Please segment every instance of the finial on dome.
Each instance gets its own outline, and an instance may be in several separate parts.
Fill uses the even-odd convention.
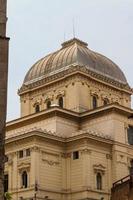
[[[75,43],[81,46],[87,47],[89,45],[87,43],[82,41],[83,40],[79,40],[79,39],[74,37],[74,38],[65,42],[61,44],[63,49],[64,48],[65,48],[74,44]]]

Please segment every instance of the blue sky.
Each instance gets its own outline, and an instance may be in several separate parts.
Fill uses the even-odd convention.
[[[20,116],[20,107],[19,98],[16,91],[21,87],[24,78],[29,68],[39,59],[47,54],[60,48],[60,44],[64,41],[64,35],[66,40],[73,38],[73,18],[75,23],[75,33],[78,38],[88,43],[88,47],[93,50],[105,55],[117,63],[124,72],[130,85],[133,87],[133,10],[133,0],[58,0],[39,0],[35,1],[31,0],[8,0],[8,14],[7,35],[11,38],[10,42],[9,61],[8,99],[8,114],[7,119],[11,120]]]

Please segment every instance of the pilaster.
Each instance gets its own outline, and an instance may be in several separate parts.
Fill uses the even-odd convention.
[[[83,171],[83,187],[86,188],[91,188],[91,173],[92,175],[91,170],[91,150],[90,150],[86,148],[82,150],[81,153],[82,157]]]
[[[31,177],[30,181],[31,179],[30,184],[31,186],[35,186],[36,182],[39,186],[39,175],[40,161],[40,150],[39,148],[35,146],[35,148],[34,146],[31,150],[31,167],[30,172],[31,176],[30,179]]]

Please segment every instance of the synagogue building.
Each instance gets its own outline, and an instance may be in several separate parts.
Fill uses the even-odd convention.
[[[7,159],[5,165],[5,192],[9,191],[12,195],[13,200],[33,200],[31,199],[41,200],[45,199],[50,200],[110,200],[112,184],[118,180],[128,175],[133,157],[133,111],[131,108],[131,97],[133,90],[129,85],[123,72],[115,63],[103,55],[91,50],[86,42],[74,38],[65,42],[61,45],[60,49],[42,58],[38,61],[30,68],[25,77],[22,85],[18,91],[20,98],[21,115],[18,119],[8,122],[6,126],[6,145],[5,147]]]

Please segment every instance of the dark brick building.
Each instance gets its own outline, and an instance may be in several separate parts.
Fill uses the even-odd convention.
[[[133,200],[133,162],[132,160],[131,167],[131,172],[129,176],[127,176],[120,180],[114,183],[111,191],[111,200]]]
[[[6,23],[7,19],[6,14],[6,0],[0,0],[0,200],[4,199],[3,194],[3,186],[4,168],[4,148],[5,130],[6,111],[7,92],[7,83],[8,65],[8,46],[9,38],[6,37]]]

